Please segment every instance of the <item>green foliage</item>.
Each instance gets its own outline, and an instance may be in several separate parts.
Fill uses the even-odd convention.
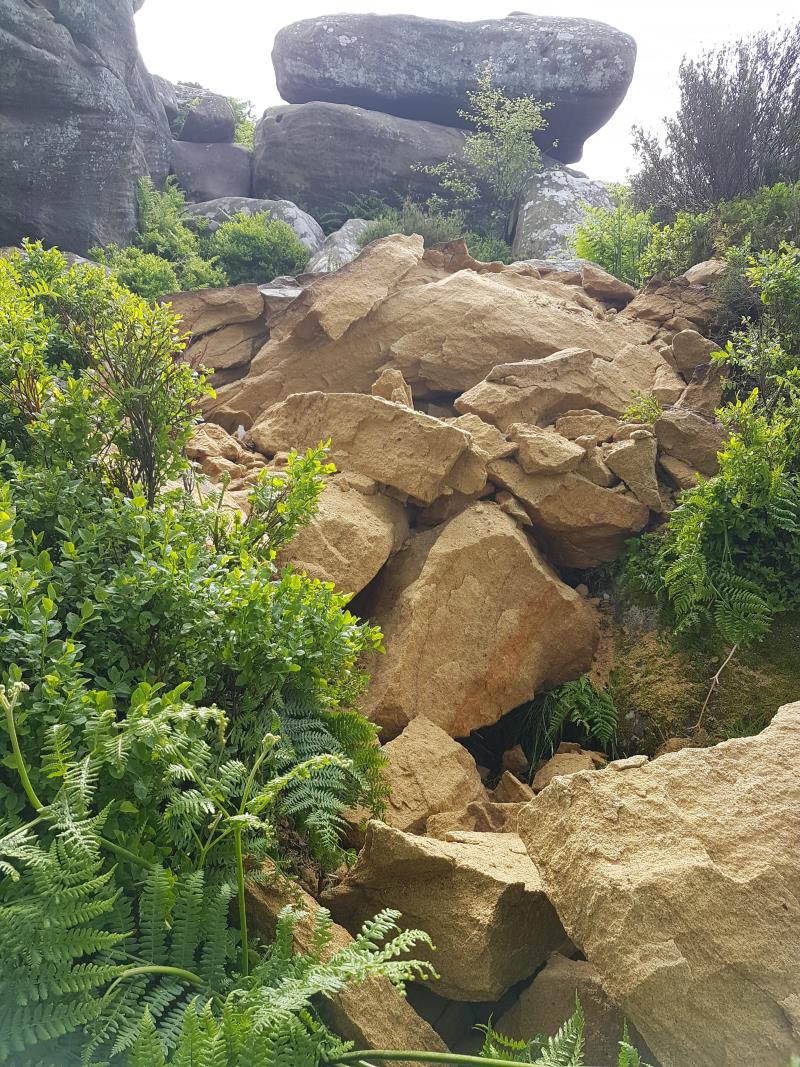
[[[618,278],[636,287],[641,285],[645,277],[642,259],[652,239],[655,228],[650,211],[634,211],[629,191],[621,186],[613,186],[610,191],[615,205],[611,210],[584,205],[584,220],[577,226],[573,240],[573,248],[577,256],[596,263]]]
[[[469,106],[459,113],[469,126],[461,158],[451,157],[438,165],[421,167],[422,172],[438,177],[444,198],[456,209],[472,213],[471,223],[487,218],[490,232],[500,235],[505,233],[510,210],[526,179],[540,168],[541,154],[533,136],[547,127],[543,112],[549,107],[530,97],[511,98],[496,84],[492,62],[488,62],[476,72],[476,88],[467,93]]]
[[[565,683],[536,697],[528,708],[522,742],[532,768],[546,754],[552,754],[567,725],[577,729],[583,741],[599,744],[605,751],[613,748],[617,725],[617,710],[610,692],[597,690],[586,675]]]
[[[298,274],[305,268],[310,254],[308,250],[298,239],[289,225],[282,220],[274,219],[267,211],[252,215],[239,213],[216,230],[209,240],[209,246],[213,255],[227,275],[229,282],[234,285],[249,281],[266,282],[282,274]]]
[[[167,260],[153,253],[146,252],[135,246],[120,248],[115,245],[91,249],[89,255],[97,263],[108,268],[114,273],[120,284],[149,302],[154,302],[169,293],[177,291],[180,286],[174,266]]]
[[[771,329],[781,340],[782,347],[796,355],[800,354],[800,248],[783,241],[778,249],[763,252],[751,261],[748,277],[758,293]]]
[[[653,425],[663,412],[663,408],[656,397],[639,392],[634,392],[630,403],[623,413],[622,417],[624,421]]]
[[[255,115],[253,109],[253,105],[250,100],[234,97],[229,97],[229,102],[233,110],[235,118],[235,124],[234,143],[239,144],[246,148],[252,150],[254,146]]]
[[[388,209],[367,227],[358,240],[361,247],[386,236],[397,233],[408,235],[417,234],[423,237],[426,247],[458,239],[464,235],[464,215],[458,211],[445,211],[441,202],[435,201],[423,206],[406,197],[399,209]]]
[[[762,33],[714,48],[691,60],[684,57],[679,74],[680,105],[675,116],[665,120],[663,138],[635,129],[634,145],[642,166],[632,183],[637,207],[653,207],[659,219],[670,222],[680,211],[701,212],[718,202],[752,196],[759,188],[779,182],[796,182],[800,176],[800,22],[788,27]]]
[[[319,216],[318,220],[324,232],[328,235],[339,229],[346,222],[350,219],[360,219],[368,221],[374,221],[381,218],[402,205],[403,198],[398,195],[388,198],[374,190],[367,193],[357,194],[345,200],[339,201],[331,208]]]
[[[508,264],[514,261],[514,256],[512,248],[505,240],[491,233],[477,233],[472,232],[462,235],[473,258],[482,262],[500,262]]]

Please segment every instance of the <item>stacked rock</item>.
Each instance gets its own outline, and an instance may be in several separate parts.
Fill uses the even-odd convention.
[[[463,112],[479,68],[491,61],[496,82],[511,95],[529,95],[551,105],[539,146],[557,165],[579,159],[585,139],[605,123],[623,99],[633,73],[637,46],[631,37],[602,23],[589,20],[515,14],[503,19],[464,23],[399,15],[345,14],[303,20],[279,31],[272,54],[279,91],[288,104],[268,109],[256,128],[253,172],[254,195],[296,199],[315,215],[325,214],[343,201],[375,193],[389,200],[408,193],[422,200],[436,190],[437,182],[414,164],[432,165],[460,152],[465,138]]]

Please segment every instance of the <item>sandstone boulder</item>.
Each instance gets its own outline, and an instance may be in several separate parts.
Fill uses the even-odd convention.
[[[511,96],[530,95],[553,103],[541,140],[546,152],[567,163],[580,158],[584,140],[607,121],[623,98],[632,77],[637,48],[632,38],[602,23],[583,19],[557,18],[516,13],[507,18],[472,22],[454,22],[404,15],[347,14],[327,15],[290,24],[277,34],[273,54],[279,93],[289,102],[332,101],[407,117],[457,125],[464,121],[458,112],[468,105],[467,92],[474,87],[476,69],[492,60],[498,82]]]
[[[505,430],[514,422],[546,423],[568,410],[590,405],[605,415],[620,415],[629,404],[633,390],[648,392],[669,403],[679,399],[684,384],[652,347],[628,346],[618,353],[615,359],[602,358],[588,348],[568,348],[545,357],[516,363],[504,363],[494,367],[482,381],[459,397],[455,404],[459,413],[471,412]]]
[[[519,465],[526,474],[536,474],[545,473],[554,474],[564,473],[579,466],[585,457],[584,449],[556,432],[525,424],[515,423],[508,428],[508,436],[517,446],[516,458]]]
[[[685,389],[675,405],[675,409],[687,409],[710,419],[714,418],[718,410],[722,405],[722,377],[721,370],[716,364],[700,364],[694,371]]]
[[[345,472],[354,471],[398,490],[424,503],[430,503],[448,487],[469,493],[481,489],[486,481],[485,465],[478,455],[470,452],[471,438],[463,431],[425,414],[374,396],[354,393],[315,393],[294,394],[267,411],[249,432],[247,440],[260,452],[269,455],[295,448],[304,450],[330,438],[332,460]]]
[[[643,529],[649,518],[649,509],[632,496],[599,486],[576,472],[559,475],[526,475],[514,461],[500,460],[487,465],[491,480],[507,489],[523,504],[531,519],[537,541],[556,564],[576,568],[588,568],[617,558],[623,550],[626,540]]]
[[[661,472],[670,486],[675,489],[680,491],[693,488],[697,483],[698,479],[696,471],[689,465],[678,459],[663,452],[659,458],[658,465]]]
[[[584,1061],[596,1067],[617,1067],[619,1060],[619,1044],[626,1020],[604,991],[598,973],[591,963],[584,960],[573,960],[556,951],[548,960],[545,966],[522,992],[517,1001],[495,1022],[496,1030],[513,1038],[528,1040],[535,1034],[555,1034],[563,1023],[575,1011],[575,997],[579,997],[585,1019],[584,1034]],[[634,1028],[629,1038],[641,1055],[643,1062],[651,1059],[650,1053]]]
[[[0,0],[0,127],[3,145],[0,154],[0,244],[17,244],[24,235],[83,254],[93,245],[127,244],[136,225],[136,186],[138,178],[149,174],[158,185],[168,173],[170,142],[168,121],[152,80],[138,53],[131,0],[62,0],[58,3],[30,3],[25,0]]]
[[[251,190],[251,152],[240,145],[227,143],[201,143],[173,141],[171,170],[190,201],[207,201],[227,196],[249,198]]]
[[[438,179],[414,169],[415,164],[434,165],[462,151],[464,136],[461,131],[429,122],[418,122],[343,104],[314,102],[268,108],[257,124],[254,137],[253,182],[255,196],[296,199],[316,217],[337,208],[343,199],[376,193],[388,200],[407,193],[422,201],[438,190]]]
[[[277,559],[279,565],[291,563],[295,570],[306,572],[310,577],[333,583],[339,591],[352,594],[358,593],[375,576],[391,554],[400,547],[408,533],[408,524],[402,504],[380,492],[365,494],[350,486],[345,478],[339,477],[328,481],[320,496],[316,514],[279,553]]]
[[[371,977],[364,983],[351,986],[328,998],[319,998],[319,1010],[330,1027],[344,1039],[354,1041],[358,1047],[446,1052],[447,1048],[432,1027],[417,1014],[402,995],[385,978]],[[247,906],[249,923],[253,931],[267,944],[274,940],[277,920],[282,910],[289,905],[306,913],[295,927],[294,948],[298,951],[308,951],[312,946],[313,920],[320,907],[314,898],[293,883],[275,879],[268,881],[247,881]],[[344,928],[334,924],[331,931],[333,936],[329,955],[348,946],[353,940]],[[413,1067],[408,1061],[399,1061],[398,1067]]]
[[[724,446],[728,436],[719,424],[708,420],[691,411],[682,409],[673,409],[662,414],[653,426],[660,447],[663,451],[687,464],[694,470],[708,476],[716,473],[718,467],[717,454]]]
[[[593,263],[583,263],[581,270],[581,286],[588,295],[612,307],[621,308],[629,304],[636,294],[636,290],[607,271]]]
[[[683,749],[642,765],[574,775],[554,781],[520,815],[520,833],[543,876],[545,888],[574,942],[592,962],[608,995],[634,1023],[663,1067],[723,1067],[754,1062],[782,1067],[800,1048],[799,990],[800,930],[798,819],[800,807],[800,702],[783,707],[764,731],[755,737],[737,738],[707,749]]]
[[[593,754],[580,750],[579,751],[559,752],[555,754],[538,768],[532,782],[533,793],[539,793],[557,777],[573,774],[582,771],[593,771],[597,766]]]
[[[486,454],[488,460],[504,458],[516,453],[517,449],[516,443],[508,440],[496,427],[471,414],[466,414],[453,419],[451,424],[469,433],[473,440],[474,444]]]
[[[423,833],[429,817],[477,802],[486,803],[487,795],[474,760],[467,750],[433,722],[421,715],[412,719],[402,732],[381,749],[389,761],[384,773],[391,790],[382,820],[397,829],[413,833]]]
[[[663,506],[658,486],[656,471],[656,462],[658,447],[655,437],[647,429],[634,430],[630,438],[608,446],[604,451],[604,462],[628,487],[640,502],[656,512],[660,512]]]
[[[694,330],[687,329],[679,332],[672,338],[672,352],[677,369],[689,380],[698,366],[709,362],[711,353],[719,348],[717,344]]]
[[[528,179],[519,194],[515,210],[514,225],[513,256],[519,260],[555,258],[569,254],[569,240],[574,234],[576,226],[584,219],[584,204],[606,209],[611,208],[611,201],[605,184],[588,178],[582,173],[546,160],[543,169]]]
[[[398,403],[413,409],[413,397],[410,389],[401,372],[394,368],[385,368],[373,384],[371,391],[371,395],[381,397],[394,403]]]
[[[186,211],[189,217],[206,220],[207,231],[212,233],[239,213],[251,215],[267,212],[274,218],[287,223],[291,227],[299,241],[313,253],[320,249],[325,239],[324,233],[315,219],[292,202],[287,200],[274,200],[253,198],[247,193],[239,195],[230,195],[226,193],[200,202],[187,205]]]
[[[173,293],[163,298],[182,319],[182,328],[193,334],[184,357],[193,365],[223,371],[246,367],[267,340],[267,329],[264,298],[255,284],[244,284],[233,287]]]
[[[691,284],[696,285],[711,285],[724,273],[727,267],[727,261],[723,258],[713,258],[696,264],[684,273],[683,278]]]
[[[373,585],[363,613],[381,625],[390,654],[373,664],[372,681],[363,701],[364,712],[393,737],[416,715],[425,715],[452,736],[464,736],[477,727],[490,724],[541,689],[581,674],[591,661],[597,630],[592,609],[554,574],[515,523],[494,504],[471,504],[447,523],[413,535]]]
[[[533,798],[532,788],[509,770],[504,770],[499,781],[491,793],[491,800],[497,803],[525,803]],[[528,760],[518,745],[509,752],[514,753],[518,749],[522,754],[520,761],[514,764],[527,776],[528,770]],[[511,761],[505,758],[510,753],[504,753],[503,765],[507,766]]]
[[[336,271],[354,259],[361,250],[360,239],[370,224],[367,220],[355,218],[346,221],[340,228],[329,235],[311,258],[307,266],[307,272],[329,272]]]
[[[505,803],[484,800],[476,801],[457,811],[448,811],[433,815],[427,820],[425,835],[442,840],[451,840],[450,835],[455,832],[490,833],[516,833],[518,815],[528,801]]]
[[[620,425],[620,421],[612,416],[604,415],[590,409],[568,411],[555,420],[555,431],[571,440],[588,437],[596,444],[611,440]]]
[[[540,877],[516,833],[497,834],[456,832],[446,841],[406,834],[375,820],[368,825],[364,847],[343,881],[322,895],[336,921],[353,931],[382,907],[394,907],[402,913],[404,925],[426,929],[437,948],[435,963],[441,978],[434,986],[437,993],[455,1000],[494,1001],[516,982],[528,977],[549,954],[565,942],[565,935],[551,906],[542,891]]]
[[[669,335],[691,329],[702,334],[706,334],[720,310],[719,300],[710,286],[690,283],[686,277],[680,277],[664,282],[653,280],[644,288],[626,308],[622,315],[650,323],[655,327],[662,329]]]

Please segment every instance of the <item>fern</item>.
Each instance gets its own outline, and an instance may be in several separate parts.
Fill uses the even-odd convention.
[[[480,1055],[485,1058],[507,1060],[513,1063],[529,1064],[538,1067],[582,1067],[584,1042],[583,1035],[585,1020],[580,1002],[576,995],[576,1010],[553,1037],[538,1035],[527,1041],[513,1039],[494,1030],[490,1023],[479,1028],[484,1031],[484,1040]]]
[[[585,736],[587,740],[600,744],[606,750],[613,747],[617,726],[617,710],[610,692],[596,690],[587,676],[566,683],[535,698],[527,710],[524,743],[530,751],[531,767],[546,753],[552,753],[567,724],[575,725]]]

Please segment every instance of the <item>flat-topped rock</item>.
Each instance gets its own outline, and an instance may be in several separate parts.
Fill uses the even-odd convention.
[[[410,118],[460,126],[464,121],[458,112],[468,105],[467,93],[474,87],[476,70],[490,60],[494,65],[497,83],[511,96],[529,95],[554,105],[547,113],[548,128],[541,138],[542,147],[556,159],[568,163],[580,158],[585,139],[606,123],[623,99],[632,78],[637,48],[631,36],[603,23],[587,19],[541,16],[516,13],[506,18],[464,23],[404,15],[348,14],[326,15],[294,23],[278,31],[272,55],[279,92],[289,102],[326,101],[348,104]]]

